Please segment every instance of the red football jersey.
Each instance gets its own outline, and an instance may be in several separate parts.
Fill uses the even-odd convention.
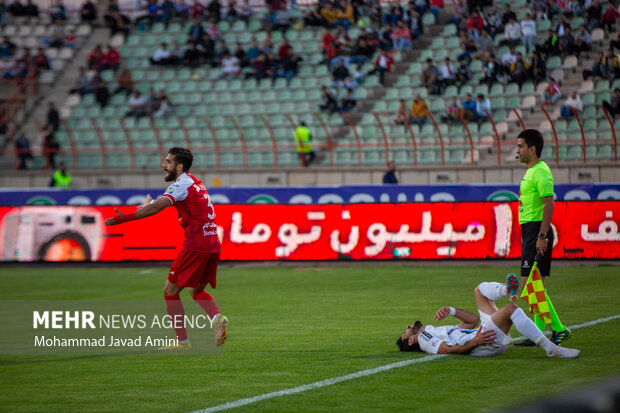
[[[177,210],[179,215],[180,224],[184,229],[185,235],[185,239],[183,243],[183,248],[189,251],[215,253],[221,252],[221,247],[217,231],[217,226],[215,222],[215,213],[214,208],[207,190],[203,183],[197,178],[188,173],[183,173],[177,180],[168,187],[164,194],[164,196],[170,199]]]

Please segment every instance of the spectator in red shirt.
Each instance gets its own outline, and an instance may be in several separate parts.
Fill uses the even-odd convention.
[[[283,39],[283,43],[278,52],[278,55],[279,59],[283,60],[290,56],[292,54],[292,50],[293,50],[291,45],[288,41],[287,39]]]
[[[35,66],[39,69],[51,69],[50,65],[49,60],[45,54],[43,48],[38,48],[38,52],[34,57],[34,62]]]
[[[430,3],[430,11],[436,18],[440,10],[444,8],[444,1],[442,0],[431,0]]]
[[[89,69],[100,69],[104,62],[104,54],[103,54],[101,45],[96,45],[89,55],[88,60],[88,65]]]
[[[120,66],[120,54],[113,46],[109,45],[106,50],[103,54],[103,63],[101,67],[103,69],[112,69],[116,73]]]
[[[611,32],[617,20],[620,15],[614,7],[612,2],[609,2],[606,10],[603,14],[601,18],[601,24],[606,25],[609,32]]]
[[[192,19],[201,18],[203,17],[205,9],[204,5],[198,0],[194,0],[193,4],[190,8],[190,15]]]
[[[384,85],[384,76],[387,71],[387,73],[391,72],[391,68],[394,60],[389,54],[386,50],[382,50],[380,55],[376,58],[375,63],[375,68],[368,73],[368,75],[379,73],[380,81],[381,85]]]
[[[477,11],[473,11],[472,15],[469,19],[467,25],[468,34],[473,38],[473,40],[477,42],[479,40],[480,32],[484,27],[484,22],[482,18]]]

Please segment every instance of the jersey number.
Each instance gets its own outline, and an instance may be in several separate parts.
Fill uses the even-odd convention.
[[[208,218],[212,220],[215,218],[215,214],[213,205],[208,194],[205,194],[204,197],[207,200],[208,204],[208,210],[207,214]]]

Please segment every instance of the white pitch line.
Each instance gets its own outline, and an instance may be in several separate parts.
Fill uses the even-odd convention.
[[[376,374],[385,371],[410,365],[434,360],[446,356],[444,355],[431,355],[425,357],[393,363],[370,369],[360,371],[346,375],[315,382],[308,384],[296,387],[268,393],[248,398],[241,399],[216,406],[191,412],[194,413],[208,413],[227,410],[255,403],[264,400],[303,392],[332,385],[341,382]],[[574,330],[590,326],[620,318],[620,314],[615,315],[567,327]],[[525,337],[516,337],[512,341],[524,338]]]

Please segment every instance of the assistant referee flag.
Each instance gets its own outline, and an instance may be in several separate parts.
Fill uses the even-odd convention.
[[[535,259],[529,276],[521,294],[520,298],[526,301],[530,306],[530,312],[541,318],[547,325],[551,325],[550,300],[545,290],[540,273],[537,267],[540,254],[537,254]]]

